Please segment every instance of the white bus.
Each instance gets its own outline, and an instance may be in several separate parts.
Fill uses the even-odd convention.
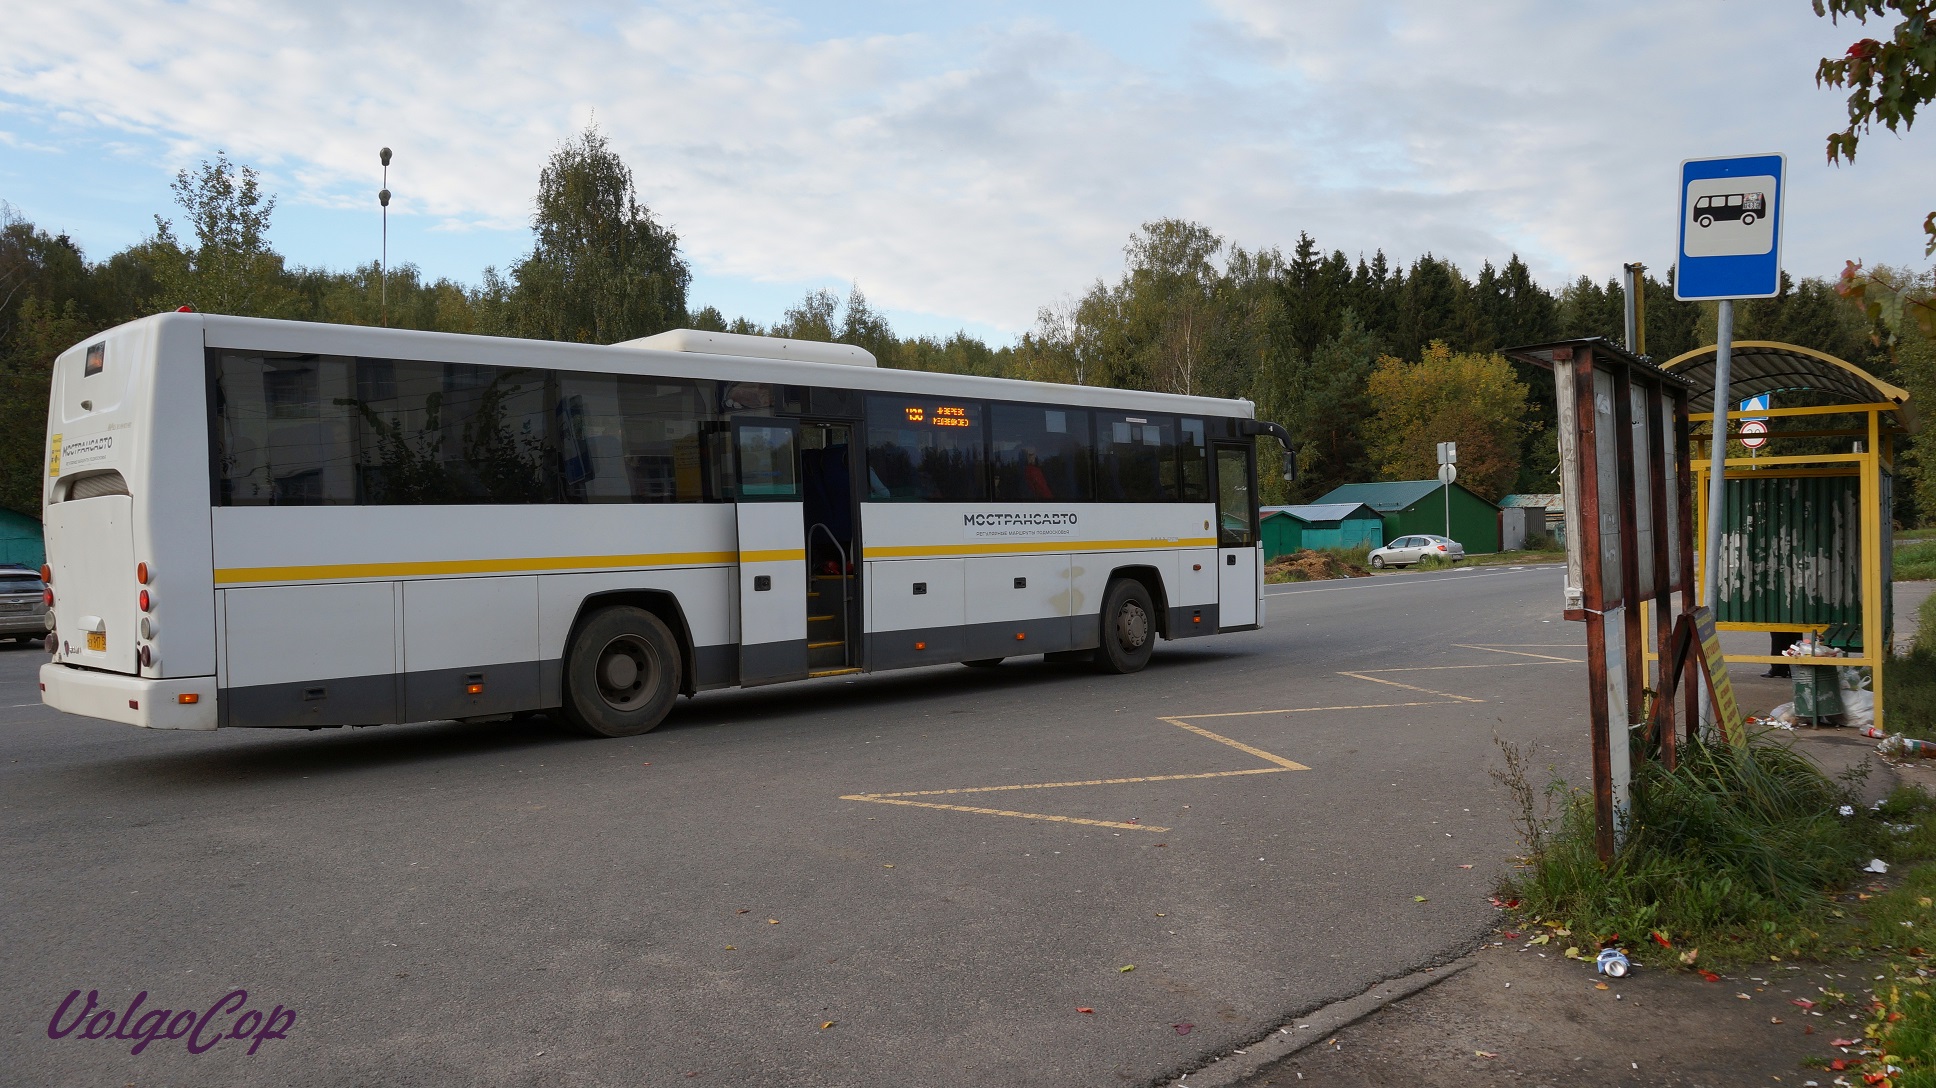
[[[609,347],[240,318],[179,312],[123,324],[60,355],[53,376],[43,503],[52,602],[42,700],[63,711],[153,728],[349,726],[556,712],[596,736],[635,735],[658,725],[679,693],[952,662],[983,666],[1030,653],[1089,658],[1109,672],[1141,669],[1156,641],[1255,628],[1263,615],[1254,435],[1286,436],[1239,401],[876,368],[870,354],[850,346],[681,330]]]

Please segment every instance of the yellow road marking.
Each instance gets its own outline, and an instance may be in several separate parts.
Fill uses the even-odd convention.
[[[1162,718],[1166,722],[1196,734],[1229,746],[1261,759],[1273,763],[1286,770],[1310,770],[1306,766],[1210,731],[1187,723],[1177,718]]]
[[[1287,714],[1365,709],[1401,708],[1436,705],[1446,705],[1453,700],[1447,699],[1424,701],[1375,704],[1346,705],[1303,708],[1289,708],[1239,712],[1227,712],[1196,714],[1188,715],[1193,719],[1279,714]]]
[[[994,816],[999,816],[1129,830],[1168,832],[1170,827],[1095,820],[1066,816],[912,801],[887,796],[851,795],[841,799],[855,800]]]
[[[1460,648],[1467,648],[1502,654],[1533,658],[1548,662],[1563,663],[1584,663],[1583,660],[1565,658],[1544,654],[1527,653],[1522,650],[1504,648],[1497,646],[1492,646],[1465,644],[1451,644]]]
[[[891,798],[955,795],[975,793],[996,792],[1184,780],[1273,773],[1281,773],[1288,770],[1308,770],[1308,767],[1284,761],[1290,765],[1225,771],[1041,783],[861,794],[846,796],[841,799],[872,800]]]
[[[1162,717],[1158,720],[1265,761],[1272,766],[1222,771],[893,792],[874,792],[843,795],[842,800],[899,805],[974,814],[1055,822],[1128,830],[1168,832],[1170,827],[914,800],[910,798],[987,793],[1239,777],[1312,769],[1305,765],[1193,724],[1188,720],[1354,710],[1485,703],[1486,699],[1443,692],[1372,675],[1376,673],[1507,667],[1577,662],[1569,659],[1537,654],[1520,654],[1538,660],[1480,665],[1405,667],[1359,671],[1339,671],[1339,675],[1438,697],[1421,701],[1209,713]],[[1501,647],[1454,644],[1460,647],[1510,653]]]
[[[1340,671],[1341,675],[1442,697],[1450,700],[1467,703],[1483,703],[1484,699],[1437,691],[1417,686],[1384,679],[1358,672]],[[1383,671],[1413,671],[1411,670],[1379,670]]]

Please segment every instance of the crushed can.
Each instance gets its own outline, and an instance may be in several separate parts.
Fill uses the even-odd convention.
[[[1624,978],[1631,972],[1631,963],[1627,956],[1617,948],[1607,948],[1600,952],[1596,961],[1596,971],[1613,978]]]

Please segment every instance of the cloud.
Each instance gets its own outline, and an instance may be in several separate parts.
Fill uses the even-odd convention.
[[[1915,255],[1916,177],[1928,177],[1936,143],[1868,141],[1858,166],[1833,173],[1819,166],[1820,140],[1838,121],[1840,102],[1812,85],[1813,60],[1854,35],[1799,11],[1678,3],[1329,6],[1216,0],[1172,48],[1130,61],[1077,19],[963,16],[867,34],[817,35],[803,13],[728,4],[335,3],[330,5],[71,1],[21,7],[0,44],[0,105],[106,141],[152,140],[174,166],[222,149],[265,170],[285,200],[330,207],[367,206],[377,145],[395,147],[393,211],[450,230],[522,228],[544,157],[594,116],[635,170],[641,190],[707,275],[773,283],[860,280],[875,304],[1020,330],[1043,305],[1121,267],[1121,245],[1140,222],[1166,214],[1195,218],[1242,244],[1288,244],[1307,229],[1325,246],[1408,257],[1430,249],[1468,266],[1521,251],[1543,278],[1612,274],[1621,260],[1671,258],[1675,164],[1688,155],[1784,149],[1796,175],[1787,262],[1798,271],[1834,272],[1844,256]]]

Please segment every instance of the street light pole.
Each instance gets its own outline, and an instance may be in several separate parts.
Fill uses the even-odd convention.
[[[387,328],[387,209],[392,195],[387,187],[387,170],[392,158],[391,148],[385,147],[380,150],[380,159],[383,169],[383,186],[379,192],[378,197],[382,212],[382,245],[379,271],[381,322]]]

